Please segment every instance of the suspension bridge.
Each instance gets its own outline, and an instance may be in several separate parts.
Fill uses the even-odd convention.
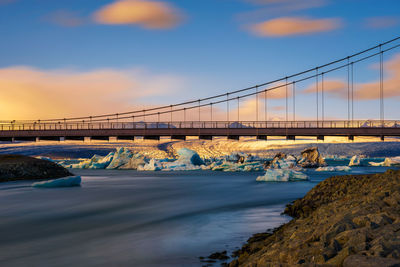
[[[400,47],[400,36],[391,40],[340,59],[278,79],[242,89],[195,100],[174,104],[120,113],[81,117],[31,120],[7,120],[0,121],[0,141],[76,140],[84,140],[88,138],[95,140],[109,140],[110,136],[122,140],[134,140],[137,136],[145,139],[158,140],[164,136],[185,141],[188,136],[197,136],[201,139],[210,140],[214,137],[221,136],[237,140],[242,136],[253,136],[266,141],[269,136],[282,136],[294,141],[297,136],[313,136],[323,141],[325,136],[344,136],[352,140],[357,136],[371,136],[380,137],[383,141],[385,136],[400,136],[400,120],[385,120],[385,71],[384,56],[394,51]],[[375,119],[365,120],[354,120],[355,108],[354,104],[355,98],[355,70],[362,62],[373,60],[378,64],[379,80],[375,89],[379,97],[379,110]],[[337,72],[345,73],[345,88],[347,95],[344,100],[348,119],[336,120],[327,120],[325,108],[326,102],[326,77]],[[298,86],[307,82],[315,82],[315,99],[312,105],[316,118],[312,120],[296,120],[297,108],[296,94]],[[273,93],[279,90],[283,92],[284,106],[284,119],[279,121],[268,120],[268,116],[271,111],[269,105]],[[240,103],[245,99],[254,99],[254,119],[250,121],[240,119],[241,113]],[[223,120],[215,116],[216,108],[225,114]],[[235,106],[237,114],[232,115],[232,106]],[[192,113],[192,119],[188,119],[188,113]],[[198,116],[193,120],[193,112]],[[224,110],[220,109],[223,104]]]

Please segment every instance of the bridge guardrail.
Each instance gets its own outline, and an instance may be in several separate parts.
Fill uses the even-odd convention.
[[[0,131],[20,131],[67,130],[84,130],[119,129],[166,129],[177,128],[181,129],[188,128],[195,129],[199,128],[206,129],[225,129],[248,128],[334,128],[400,128],[400,121],[390,120],[381,121],[375,120],[365,120],[349,121],[333,120],[331,121],[245,121],[214,121],[166,122],[97,122],[93,123],[89,122],[71,122],[65,123],[61,122],[57,123],[40,123],[34,122],[26,123],[0,122]]]

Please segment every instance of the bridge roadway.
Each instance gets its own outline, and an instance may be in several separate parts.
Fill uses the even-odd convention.
[[[110,137],[115,137],[120,140],[132,140],[136,137],[142,137],[146,139],[158,140],[162,137],[170,137],[173,139],[186,140],[186,136],[197,136],[201,139],[210,140],[214,137],[226,137],[237,140],[242,136],[251,136],[266,140],[268,136],[281,136],[293,140],[298,136],[314,136],[321,140],[326,136],[344,136],[349,138],[349,140],[353,140],[355,136],[362,136],[381,137],[382,141],[385,137],[400,137],[400,122],[396,121],[386,121],[382,123],[381,121],[330,121],[318,122],[314,121],[300,122],[294,122],[196,122],[154,123],[146,122],[90,123],[71,123],[37,124],[39,123],[12,125],[14,124],[0,124],[0,141],[37,140],[83,140],[88,137],[94,140],[109,140]]]

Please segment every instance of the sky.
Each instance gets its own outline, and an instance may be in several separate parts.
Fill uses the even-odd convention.
[[[42,119],[132,111],[154,106],[176,103],[228,92],[283,77],[337,59],[397,37],[400,29],[400,1],[394,0],[162,0],[0,0],[0,120]],[[355,119],[379,119],[379,94],[376,89],[379,78],[378,57],[357,66],[355,72]],[[400,94],[400,48],[385,55],[385,119],[398,119]],[[339,72],[326,78],[325,117],[332,119],[347,119],[346,72]],[[315,84],[306,83],[296,88],[296,120],[315,120]],[[273,120],[284,119],[286,107],[282,92],[277,92],[275,96],[271,95],[268,103],[267,118]],[[252,98],[240,102],[240,120],[254,120],[256,100]],[[224,106],[216,106],[214,112],[214,118],[225,119]],[[258,104],[261,119],[265,119],[264,102],[261,96]],[[230,117],[235,119],[237,103],[231,102]],[[204,110],[200,115],[209,116],[210,110]],[[289,110],[293,111],[291,100]]]

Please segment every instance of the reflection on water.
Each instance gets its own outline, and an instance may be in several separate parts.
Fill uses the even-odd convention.
[[[0,237],[0,266],[179,266],[201,266],[198,256],[206,256],[216,251],[226,250],[230,252],[238,247],[252,234],[276,227],[290,219],[280,214],[287,203],[302,196],[318,182],[333,174],[307,171],[313,180],[306,182],[280,183],[258,183],[254,181],[260,173],[224,173],[208,172],[140,173],[132,171],[81,170],[74,173],[83,176],[82,188],[39,189],[30,187],[30,182],[17,182],[0,184]],[[384,171],[384,168],[361,168],[353,168],[358,173]]]

